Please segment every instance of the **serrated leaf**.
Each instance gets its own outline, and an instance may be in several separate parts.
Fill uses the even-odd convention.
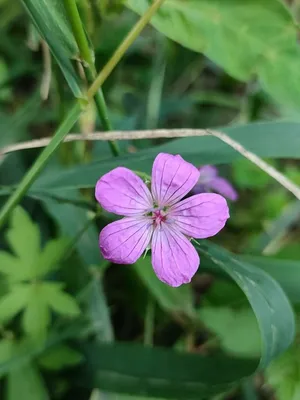
[[[48,326],[49,326],[51,316],[49,307],[43,291],[43,284],[41,283],[31,284],[30,293],[27,305],[23,315],[23,326],[24,330],[28,335],[41,340],[45,338]]]
[[[62,291],[56,284],[48,283],[43,283],[43,294],[49,306],[56,312],[63,315],[70,317],[75,317],[80,314],[80,310],[74,298],[70,295]]]
[[[29,285],[20,285],[22,284],[13,286],[13,290],[7,294],[3,296],[0,300],[0,321],[5,322],[11,319],[15,316],[27,305],[30,294],[30,289]]]
[[[240,0],[225,1],[221,0],[166,0],[151,20],[151,22],[155,28],[170,38],[192,50],[203,53],[235,78],[248,81],[253,74],[257,74],[264,88],[280,102],[296,108],[298,104],[300,89],[299,83],[300,73],[300,52],[297,42],[297,29],[287,7],[281,1],[257,0],[246,0],[241,4]],[[125,4],[134,11],[142,15],[149,5],[149,0],[127,0]]]
[[[30,276],[32,266],[36,263],[37,260],[40,253],[40,234],[38,226],[34,223],[32,221],[26,211],[19,206],[15,208],[12,214],[10,228],[7,234],[7,239],[15,255],[19,258],[24,270]]]
[[[71,367],[77,365],[83,361],[83,357],[80,353],[66,345],[61,345],[53,348],[48,351],[39,358],[38,362],[40,366],[46,369],[55,371],[60,370],[64,368]]]
[[[36,28],[47,43],[52,53],[59,65],[71,89],[76,97],[83,97],[82,91],[80,85],[80,80],[72,62],[76,58],[78,57],[79,51],[77,45],[67,18],[67,17],[62,0],[22,0],[23,3]]]
[[[199,315],[201,320],[206,326],[210,330],[216,334],[220,340],[221,348],[226,352],[234,356],[250,358],[257,358],[260,356],[261,346],[260,334],[255,316],[250,308],[234,310],[228,307],[204,307],[199,310]]]
[[[35,267],[35,271],[36,277],[42,277],[46,275],[46,274],[59,268],[59,263],[64,256],[67,248],[70,243],[68,239],[64,238],[58,238],[60,239],[55,239],[48,242],[45,246],[37,262]]]

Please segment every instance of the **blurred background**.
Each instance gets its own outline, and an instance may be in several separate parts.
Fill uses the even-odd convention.
[[[91,184],[75,186],[73,191],[63,189],[66,182],[73,182],[67,171],[76,171],[88,177],[90,168],[111,159],[109,145],[103,142],[77,142],[62,145],[20,207],[15,210],[0,236],[0,398],[5,400],[82,399],[145,399],[150,392],[142,383],[147,375],[144,363],[168,367],[163,358],[155,364],[150,355],[153,345],[202,356],[205,372],[205,357],[220,351],[234,360],[244,360],[245,369],[258,359],[261,351],[261,340],[255,317],[243,293],[236,284],[214,271],[209,260],[203,257],[203,267],[189,286],[175,290],[162,284],[154,275],[148,257],[130,268],[111,264],[99,258],[98,231],[116,217],[103,212],[98,216]],[[300,135],[299,82],[300,61],[292,56],[294,47],[283,40],[278,48],[290,56],[279,72],[267,68],[271,75],[263,78],[254,72],[249,79],[240,78],[215,57],[191,50],[164,35],[158,22],[158,31],[149,25],[131,47],[103,86],[110,120],[114,130],[170,128],[228,128],[249,125],[248,136],[265,129],[263,123],[281,122],[281,135],[285,135],[284,127],[288,126]],[[22,2],[15,0],[0,0],[0,148],[19,142],[51,136],[72,105],[74,97],[45,40],[41,38]],[[230,201],[231,217],[225,229],[212,241],[237,254],[247,254],[246,261],[255,261],[266,271],[271,262],[285,289],[293,280],[294,293],[288,294],[297,316],[300,249],[299,242],[300,203],[288,191],[246,159],[241,158],[218,164],[218,174],[230,182],[238,194],[238,201]],[[184,395],[184,383],[177,397],[171,390],[165,398],[187,398],[237,400],[300,400],[300,350],[297,337],[293,347],[252,379],[237,380],[236,384],[197,396]],[[127,7],[119,0],[81,0],[76,3],[94,49],[96,69],[100,70],[137,20],[138,2]],[[39,154],[39,148],[0,155],[0,207]],[[115,360],[132,366],[141,371],[140,381],[120,381],[121,391],[116,384],[119,365],[101,345],[116,341],[130,343],[133,347],[116,349]],[[296,157],[271,157],[266,161],[300,186],[300,167]],[[71,132],[86,134],[102,130],[95,106],[91,104]],[[130,159],[131,155],[165,143],[162,139],[119,142],[123,157]],[[297,0],[286,2],[263,0],[266,11],[271,3],[276,3],[298,28],[300,4]],[[251,17],[263,26],[265,15],[260,19],[255,0]],[[142,359],[134,345],[144,345],[149,354]],[[97,368],[111,370],[97,384]],[[82,77],[82,70],[74,54],[73,66]],[[249,40],[249,48],[244,46],[236,52],[250,51],[254,44]],[[281,29],[274,10],[274,31]],[[199,167],[207,162],[200,156],[194,163]],[[58,189],[47,192],[54,179]],[[101,366],[101,359],[110,361]],[[248,0],[243,7],[251,6]],[[263,156],[269,153],[264,147]]]

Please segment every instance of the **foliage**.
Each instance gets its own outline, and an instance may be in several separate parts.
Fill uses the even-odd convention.
[[[243,400],[259,398],[293,400],[299,398],[299,326],[294,322],[299,320],[300,286],[299,203],[286,188],[229,145],[212,136],[173,137],[168,139],[119,140],[117,144],[95,140],[61,144],[70,131],[85,134],[112,128],[123,132],[157,128],[172,129],[182,128],[218,130],[267,162],[295,184],[300,185],[299,87],[300,53],[298,40],[300,9],[298,1],[236,0],[33,0],[0,0],[0,115],[2,131],[0,146],[0,398],[5,400],[84,399],[178,399]],[[133,170],[149,184],[153,161],[160,152],[176,154],[198,167],[207,164],[217,165],[219,175],[231,182],[240,195],[238,201],[229,203],[231,217],[219,235],[206,241],[191,241],[201,259],[200,268],[190,284],[173,288],[161,282],[154,273],[149,253],[130,266],[112,264],[103,258],[98,249],[98,232],[117,218],[99,207],[94,198],[95,184],[101,176],[120,165]],[[30,149],[3,154],[2,147],[45,136],[53,138],[44,151]],[[141,31],[149,20],[151,25]]]

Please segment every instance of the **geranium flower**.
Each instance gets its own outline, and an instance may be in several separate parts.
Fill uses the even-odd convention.
[[[189,238],[203,239],[213,236],[223,228],[229,216],[228,206],[225,199],[221,195],[209,193],[200,194],[181,200],[196,184],[200,175],[199,170],[180,156],[160,153],[154,161],[152,172],[151,192],[141,178],[127,168],[119,167],[112,170],[99,179],[96,185],[95,195],[97,200],[105,210],[125,217],[115,222],[108,224],[101,232],[99,238],[99,245],[104,258],[118,264],[134,264],[147,248],[151,247],[153,268],[159,279],[171,286],[176,287],[189,282],[197,270],[200,262],[198,254]]]
[[[228,180],[219,176],[217,168],[213,166],[209,165],[205,165],[199,168],[200,176],[198,181],[194,188],[192,189],[192,193],[195,194],[199,193],[216,192],[229,199],[229,200],[236,201],[238,198],[238,194],[234,188]]]

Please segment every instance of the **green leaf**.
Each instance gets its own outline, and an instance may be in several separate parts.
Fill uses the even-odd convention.
[[[166,0],[152,19],[151,22],[155,28],[170,38],[192,50],[203,53],[235,78],[246,81],[250,79],[253,74],[257,75],[263,86],[269,93],[279,101],[290,106],[297,107],[300,91],[299,83],[300,73],[300,50],[297,44],[297,28],[289,11],[279,0],[248,0],[244,2],[242,8],[239,0],[224,1],[220,0]],[[149,0],[127,0],[126,5],[141,16],[149,5]]]
[[[120,165],[138,171],[142,171],[149,174],[151,172],[153,161],[157,154],[161,152],[165,152],[173,154],[179,154],[186,160],[196,165],[203,164],[212,164],[229,163],[243,157],[229,146],[216,138],[208,137],[191,137],[169,141],[169,142],[162,145],[154,147],[132,154],[116,158],[96,161],[64,170],[59,173],[48,171],[35,182],[31,190],[32,195],[42,189],[44,193],[58,194],[59,195],[63,189],[67,194],[69,190],[94,187],[99,177],[114,168]],[[300,147],[299,123],[271,122],[273,123],[258,123],[221,129],[225,133],[259,156],[267,158],[300,158],[300,153],[298,150]]]
[[[15,348],[15,341],[10,338],[5,338],[7,339],[2,339],[0,342],[0,363],[3,363],[9,360],[12,356],[14,352]]]
[[[256,319],[251,309],[241,309],[235,310],[228,307],[221,307],[217,308],[213,307],[202,307],[198,312],[201,320],[206,326],[210,330],[215,333],[220,340],[220,344],[222,349],[229,354],[239,357],[251,358],[255,359],[259,357],[261,352],[260,333],[258,328]]]
[[[76,248],[84,264],[87,266],[93,265],[98,267],[101,272],[107,267],[109,263],[101,257],[98,247],[94,245],[98,240],[98,233],[95,224],[90,224],[83,234],[81,229],[88,223],[88,216],[87,211],[75,206],[68,204],[62,204],[54,200],[49,200],[44,201],[48,211],[52,215],[59,227],[61,234],[71,238],[80,235],[80,238],[76,242]],[[91,322],[94,327],[98,327],[97,332],[97,338],[106,341],[113,341],[113,330],[110,318],[110,314],[102,284],[101,278],[96,274],[93,278],[87,298],[88,308],[88,316],[91,318]],[[81,198],[78,192],[74,192],[74,196],[77,200]]]
[[[48,242],[42,251],[42,253],[39,258],[36,264],[36,272],[35,270],[36,277],[42,277],[46,275],[50,272],[55,270],[59,268],[59,264],[62,259],[65,255],[67,249],[70,244],[69,240],[65,238],[58,238],[60,239],[55,239]]]
[[[29,272],[32,267],[35,263],[40,253],[40,234],[38,226],[34,223],[32,221],[26,211],[19,206],[13,210],[11,221],[10,228],[7,234],[7,239],[11,247],[14,252],[19,258],[22,263],[24,268]]]
[[[8,376],[7,381],[7,388],[6,399],[9,400],[46,400],[50,399],[45,385],[43,381],[41,376],[37,370],[32,364],[29,363],[21,368],[14,369]]]
[[[269,223],[264,232],[263,232],[254,240],[253,247],[249,250],[251,250],[258,254],[264,252],[275,244],[275,247],[277,247],[277,243],[280,243],[288,232],[299,218],[300,216],[300,203],[298,200],[287,205],[283,210],[281,214],[278,218],[273,221]],[[276,195],[272,193],[273,197],[276,201],[280,200],[280,193],[277,191]],[[271,203],[266,203],[266,207]],[[264,198],[265,201],[265,195]],[[270,200],[270,198],[267,199]]]
[[[141,280],[161,307],[168,312],[175,315],[177,314],[186,316],[190,318],[195,317],[193,307],[193,302],[191,288],[187,285],[182,286],[179,288],[173,288],[164,284],[158,279],[153,270],[150,257],[143,258],[139,259],[133,267]]]
[[[23,3],[32,21],[39,32],[49,46],[52,53],[60,67],[71,89],[76,97],[83,97],[82,91],[80,85],[80,81],[77,73],[74,67],[74,59],[78,58],[79,51],[67,17],[62,0],[22,0]]]
[[[293,341],[295,333],[295,323],[293,310],[285,294],[279,284],[269,275],[248,262],[242,261],[237,258],[225,250],[217,246],[207,242],[202,242],[201,246],[196,246],[199,251],[207,257],[218,267],[225,272],[240,286],[247,298],[257,319],[260,331],[262,343],[262,351],[260,363],[260,368],[264,368],[276,357],[282,353],[290,346]]]
[[[18,204],[36,179],[49,159],[53,154],[77,120],[81,112],[81,105],[78,100],[71,109],[52,137],[50,142],[45,149],[43,149],[33,164],[29,169],[3,206],[0,211],[0,227],[2,226],[10,214]]]
[[[80,310],[74,298],[70,295],[62,291],[57,284],[51,283],[42,283],[42,290],[48,305],[56,312],[63,315],[70,317],[75,317],[80,314]]]
[[[300,370],[300,349],[298,344],[296,344],[292,347],[278,359],[273,362],[268,368],[266,372],[266,379],[269,384],[274,388],[276,395],[276,399],[281,400],[298,400],[300,395],[299,368]]]
[[[12,291],[4,296],[0,300],[0,321],[5,322],[11,319],[15,316],[27,305],[30,294],[30,286],[23,284],[24,285],[18,284],[20,285],[14,285]]]
[[[250,360],[234,359],[218,354],[208,357],[197,354],[184,353],[161,348],[150,348],[134,344],[118,344],[111,345],[99,344],[84,345],[84,351],[86,362],[83,366],[80,385],[91,388],[98,388],[104,391],[137,395],[142,393],[146,396],[161,397],[176,399],[195,399],[210,398],[212,394],[217,394],[236,383],[241,379],[252,374],[257,364]]]
[[[84,333],[86,332],[87,324],[82,320],[67,324],[64,328],[57,331],[50,332],[50,333],[46,341],[40,342],[33,340],[29,339],[23,340],[17,343],[12,353],[9,358],[0,363],[0,377],[1,377],[22,366],[26,365],[43,354],[46,351],[58,345],[62,344],[65,340],[78,338]]]
[[[272,182],[272,178],[267,174],[247,159],[243,159],[236,161],[233,165],[233,178],[235,183],[241,188],[260,189],[265,187],[268,183]],[[268,161],[269,164],[274,165],[272,162]]]
[[[249,256],[244,255],[238,257],[241,261],[250,264],[254,265],[264,271],[275,279],[281,286],[285,292],[288,296],[291,302],[298,304],[300,301],[300,295],[299,291],[300,283],[300,266],[298,261],[284,260],[280,260],[273,258],[269,257]]]
[[[0,251],[0,273],[4,274],[8,278],[13,281],[19,281],[23,280],[23,274],[24,270],[19,259],[6,252],[2,251]]]
[[[34,284],[31,284],[29,300],[23,315],[23,327],[25,331],[28,335],[41,340],[42,340],[46,337],[47,329],[50,324],[51,317],[49,307],[43,289],[44,284],[40,283]]]
[[[75,366],[82,362],[83,358],[80,353],[65,345],[59,345],[48,351],[39,358],[38,362],[40,366],[46,369],[51,370],[58,371],[65,368]]]

